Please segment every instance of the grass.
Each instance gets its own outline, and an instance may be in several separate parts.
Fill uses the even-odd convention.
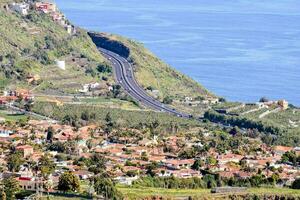
[[[113,108],[125,110],[134,110],[138,111],[142,110],[138,106],[131,102],[123,100],[111,98],[101,97],[82,97],[78,98],[75,100],[73,96],[67,97],[43,96],[42,97],[43,93],[42,95],[35,98],[35,102],[37,103],[41,102],[46,103],[55,103],[58,105],[69,105],[67,104],[74,105],[78,105],[91,106],[103,108]]]
[[[6,121],[12,122],[23,121],[27,119],[28,117],[28,116],[21,114],[19,115],[15,114],[11,114],[9,111],[0,109],[0,117],[1,117],[5,118]]]
[[[206,196],[210,194],[210,190],[206,189],[196,189],[198,190],[192,189],[171,189],[153,188],[149,188],[145,187],[135,188],[118,186],[118,190],[123,193],[124,196],[129,199],[142,199],[148,197],[158,196],[166,198],[170,198],[194,196]]]
[[[263,195],[271,194],[272,196],[273,194],[280,195],[293,195],[300,196],[300,190],[291,189],[287,188],[250,188],[249,191],[250,194]]]
[[[93,98],[84,98],[79,100],[83,103],[86,103],[86,105],[96,105],[108,108],[119,108],[125,110],[140,110],[140,108],[136,105],[131,102],[130,102],[123,100],[111,98],[100,97],[97,97]]]
[[[145,187],[135,188],[122,186],[118,186],[118,190],[123,193],[126,198],[131,199],[144,199],[142,198],[157,196],[165,198],[175,199],[182,198],[186,198],[190,196],[194,198],[195,199],[212,199],[216,198],[223,199],[228,194],[211,194],[209,189],[171,189],[153,188],[149,188]],[[260,195],[276,195],[291,196],[295,196],[300,197],[300,190],[296,190],[285,188],[250,188],[247,190],[246,194],[262,196]],[[241,194],[245,194],[246,193],[241,193]]]
[[[227,109],[236,107],[241,105],[243,103],[237,102],[225,102],[223,103],[217,104],[213,106],[213,109]]]

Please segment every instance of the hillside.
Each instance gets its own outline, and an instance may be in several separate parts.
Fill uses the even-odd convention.
[[[1,79],[0,84],[1,90],[27,89],[34,94],[42,95],[43,94],[55,96],[64,95],[78,95],[83,88],[84,85],[99,82],[101,90],[96,93],[98,95],[112,97],[109,88],[114,85],[114,81],[111,69],[107,62],[98,51],[94,42],[98,45],[98,42],[90,38],[86,31],[72,25],[59,10],[55,13],[63,18],[58,20],[53,15],[38,11],[31,6],[28,15],[22,15],[13,10],[9,4],[2,2],[0,17],[0,63],[1,67],[0,74]],[[120,36],[106,34],[102,34],[101,38],[105,40],[104,47],[117,52],[130,60],[134,67],[135,72],[135,76],[138,82],[148,93],[161,101],[186,112],[197,114],[203,113],[210,101],[218,99],[198,83],[190,78],[178,72],[166,64],[145,48],[142,44]],[[65,70],[59,68],[58,62],[65,62]],[[93,92],[87,95],[95,95]],[[67,27],[71,27],[69,31]]]
[[[81,89],[83,84],[102,80],[101,81],[104,87],[113,83],[113,79],[110,73],[101,73],[96,70],[98,65],[106,66],[105,60],[98,52],[95,46],[85,31],[74,27],[71,33],[66,30],[66,26],[54,20],[50,15],[30,9],[28,15],[24,16],[10,9],[6,9],[7,4],[2,2],[0,10],[0,67],[1,65],[0,74],[1,80],[0,85],[0,89],[11,88],[35,89],[34,92],[41,93],[52,93],[56,94],[67,93],[76,93]],[[65,61],[65,71],[57,66],[56,61]],[[64,20],[66,24],[69,24],[68,20]],[[58,15],[62,14],[58,11]]]
[[[127,58],[132,64],[134,68],[135,76],[139,84],[151,95],[163,101],[164,99],[168,98],[173,100],[173,105],[183,109],[188,112],[192,112],[198,108],[200,108],[203,100],[214,99],[217,97],[211,93],[197,82],[172,68],[157,57],[140,43],[121,36],[103,33],[89,33],[89,34],[97,45],[115,52]],[[193,104],[196,100],[198,101],[193,108],[187,103],[186,98],[192,99],[189,103]]]

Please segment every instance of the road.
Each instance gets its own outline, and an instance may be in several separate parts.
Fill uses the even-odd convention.
[[[137,101],[146,106],[157,111],[163,112],[174,115],[184,118],[191,118],[191,115],[184,113],[183,113],[172,108],[165,104],[164,104],[147,94],[145,90],[139,85],[135,79],[133,72],[133,68],[131,64],[123,57],[115,53],[102,48],[98,48],[105,58],[111,62],[114,70],[114,75],[117,83],[122,86],[127,93],[133,98]]]

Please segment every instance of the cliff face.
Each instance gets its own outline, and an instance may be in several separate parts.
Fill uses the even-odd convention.
[[[109,50],[118,54],[122,56],[122,57],[129,58],[130,54],[130,49],[124,45],[124,44],[119,41],[115,40],[112,40],[103,34],[101,34],[93,32],[88,32],[88,34],[96,45],[98,47],[100,47]]]

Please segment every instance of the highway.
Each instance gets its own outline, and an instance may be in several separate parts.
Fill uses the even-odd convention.
[[[137,101],[149,108],[150,108],[157,111],[163,112],[184,118],[191,118],[191,115],[184,113],[178,111],[164,104],[147,94],[145,90],[139,85],[135,79],[132,65],[123,57],[115,53],[102,48],[97,47],[99,50],[103,55],[106,59],[110,61],[113,67],[114,74],[117,84],[121,85],[127,93],[129,95]]]

